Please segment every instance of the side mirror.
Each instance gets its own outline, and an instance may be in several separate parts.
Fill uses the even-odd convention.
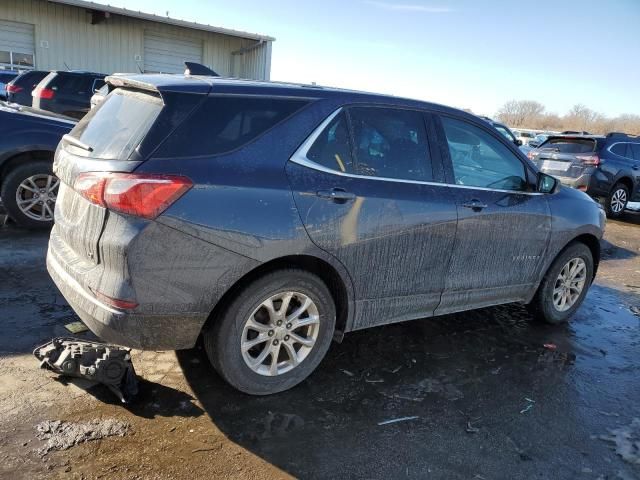
[[[518,139],[515,139],[514,142],[516,146],[522,146],[523,144],[522,140]]]
[[[537,179],[537,191],[541,193],[552,193],[556,190],[560,183],[557,179],[551,176],[539,171]]]

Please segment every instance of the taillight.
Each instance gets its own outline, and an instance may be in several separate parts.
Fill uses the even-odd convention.
[[[193,186],[191,180],[184,176],[164,175],[115,173],[101,172],[89,172],[79,175],[74,184],[74,189],[92,203],[118,212],[150,219],[154,219]]]
[[[600,160],[599,155],[596,154],[592,155],[576,155],[576,159],[581,160],[584,165],[588,165],[597,166],[600,164]]]
[[[527,154],[527,155],[530,160],[534,160],[539,154],[539,152],[533,150],[529,150],[529,151]]]
[[[11,93],[15,94],[18,93],[23,90],[23,88],[19,86],[10,84],[6,86],[6,89],[7,93]]]
[[[53,99],[55,95],[55,90],[48,88],[41,88],[33,90],[32,95],[35,97],[42,99]]]

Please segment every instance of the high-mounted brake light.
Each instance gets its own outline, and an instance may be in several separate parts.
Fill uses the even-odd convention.
[[[594,155],[576,155],[576,159],[580,160],[585,165],[589,165],[598,166],[600,163],[600,159],[598,155],[596,154],[592,154]]]
[[[192,187],[192,181],[185,176],[167,175],[141,174],[99,172],[89,172],[79,175],[74,184],[74,189],[92,203],[118,212],[150,219],[154,219]]]
[[[19,86],[10,84],[6,86],[6,89],[7,93],[11,93],[15,94],[18,93],[23,90],[23,88]]]

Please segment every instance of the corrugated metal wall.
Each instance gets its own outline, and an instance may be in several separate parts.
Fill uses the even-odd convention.
[[[44,0],[0,0],[0,19],[33,24],[35,28],[35,61],[37,70],[65,69],[65,63],[72,69],[83,69],[108,73],[117,72],[138,72],[138,64],[142,69],[144,65],[144,31],[148,30],[160,35],[165,34],[203,42],[203,62],[222,75],[256,79],[269,79],[271,55],[271,41],[240,55],[231,54],[249,45],[255,44],[256,40],[196,30],[138,19],[114,15],[97,25],[91,25],[91,15],[86,9],[51,3]]]

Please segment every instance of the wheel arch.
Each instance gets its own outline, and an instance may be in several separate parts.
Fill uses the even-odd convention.
[[[291,255],[273,259],[258,266],[243,275],[225,292],[217,302],[207,319],[203,327],[203,331],[216,321],[242,289],[255,280],[271,272],[283,269],[297,268],[315,274],[325,283],[331,294],[335,303],[336,311],[336,327],[334,335],[334,340],[341,341],[353,315],[353,308],[347,283],[349,280],[344,278],[335,266],[323,259],[312,255]]]
[[[629,175],[625,174],[624,174],[618,178],[614,183],[613,187],[611,189],[611,193],[613,193],[613,191],[618,183],[621,183],[627,187],[629,192],[629,195],[632,196],[634,192],[634,183],[632,179]]]
[[[37,161],[49,161],[53,162],[55,152],[44,148],[36,148],[36,149],[21,151],[16,151],[6,155],[0,164],[0,185],[8,173],[14,168],[24,162],[32,160]]]

